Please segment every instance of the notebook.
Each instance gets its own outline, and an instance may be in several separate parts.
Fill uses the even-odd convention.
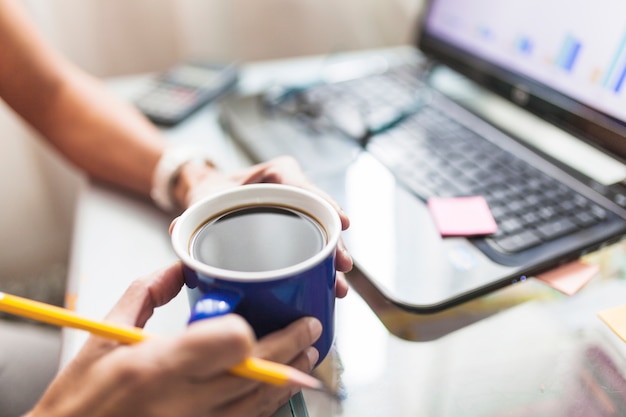
[[[351,77],[321,78],[307,85],[282,85],[255,96],[232,97],[222,103],[221,124],[254,160],[261,161],[283,154],[293,155],[317,185],[334,197],[349,215],[352,223],[344,238],[357,267],[390,302],[405,310],[421,313],[436,312],[509,285],[516,284],[623,238],[626,228],[626,27],[623,20],[626,4],[618,0],[568,2],[564,0],[430,0],[416,26],[416,45],[392,57],[360,62]],[[427,203],[435,198],[456,199],[464,197],[483,197],[498,225],[494,233],[469,236],[443,236]]]

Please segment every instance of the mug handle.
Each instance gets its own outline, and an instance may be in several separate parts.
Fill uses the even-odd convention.
[[[242,299],[242,295],[234,291],[223,289],[216,288],[212,289],[196,302],[192,308],[188,324],[190,324],[198,320],[210,318],[232,313]]]

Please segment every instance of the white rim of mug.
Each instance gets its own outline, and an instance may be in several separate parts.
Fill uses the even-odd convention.
[[[184,264],[200,274],[213,278],[242,282],[254,281],[258,282],[267,281],[272,281],[290,277],[307,270],[320,263],[329,256],[336,249],[341,232],[341,220],[336,210],[327,200],[312,192],[299,187],[281,184],[267,184],[248,184],[215,193],[195,203],[182,213],[176,222],[172,231],[171,240],[174,251]],[[321,206],[330,213],[332,224],[322,226],[326,231],[328,240],[322,250],[306,260],[288,267],[269,271],[253,272],[228,270],[207,265],[194,258],[190,255],[188,246],[193,233],[183,236],[183,226],[195,213],[197,208],[215,200],[222,199],[228,195],[245,193],[244,195],[255,190],[276,190],[299,194],[311,199]],[[260,199],[254,203],[263,204],[286,204],[270,200]],[[199,225],[195,224],[194,232]]]

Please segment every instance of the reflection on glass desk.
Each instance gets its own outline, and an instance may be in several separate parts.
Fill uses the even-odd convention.
[[[588,257],[587,261],[600,264],[601,273],[577,294],[567,297],[535,280],[500,291],[441,313],[420,316],[400,311],[388,304],[358,272],[349,275],[349,282],[362,298],[352,296],[338,303],[336,351],[316,372],[336,394],[334,399],[315,392],[304,391],[310,416],[534,416],[567,417],[626,416],[626,347],[597,316],[598,311],[626,303],[626,282],[624,273],[626,245],[618,244]]]

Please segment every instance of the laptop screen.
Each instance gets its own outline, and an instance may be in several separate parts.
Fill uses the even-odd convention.
[[[541,100],[543,113],[558,113],[557,109],[567,109],[569,121],[574,114],[589,122],[600,125],[621,137],[626,130],[626,23],[626,1],[619,0],[432,0],[427,8],[420,35],[420,48],[438,59],[487,84],[491,81],[500,92],[511,96],[511,91],[504,91],[504,85],[520,89]],[[625,156],[618,146],[613,146],[613,150]],[[587,123],[582,130],[590,131]],[[545,107],[546,103],[553,105],[551,109]]]

